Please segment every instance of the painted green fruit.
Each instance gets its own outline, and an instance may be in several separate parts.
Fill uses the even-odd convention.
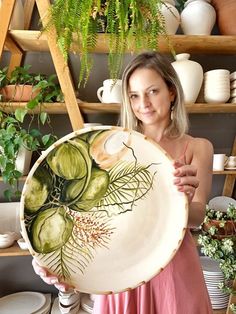
[[[102,199],[106,192],[109,184],[109,176],[108,171],[97,168],[92,168],[90,180],[88,185],[86,189],[82,195],[72,208],[76,210],[79,210],[88,211],[91,209]]]
[[[62,144],[58,146],[52,151],[51,151],[47,157],[48,164],[54,173],[59,176],[67,180],[80,179],[88,175],[89,170],[90,171],[92,163],[91,158],[88,151],[88,144],[83,141],[78,139],[79,140],[71,140]]]
[[[26,190],[25,199],[25,209],[27,213],[31,214],[37,212],[45,202],[47,198],[52,187],[52,178],[50,174],[46,169],[42,167],[38,167],[31,179],[30,179]]]
[[[31,242],[33,247],[36,252],[41,253],[49,253],[54,251],[62,247],[69,239],[72,233],[73,227],[73,221],[69,215],[66,212],[62,206],[57,208],[51,208],[39,213],[33,222],[31,229]]]
[[[62,189],[60,197],[60,201],[63,203],[67,203],[71,202],[77,198],[80,197],[85,187],[85,185],[87,181],[87,176],[85,176],[85,177],[78,180],[75,179],[75,180],[66,181],[63,186]]]

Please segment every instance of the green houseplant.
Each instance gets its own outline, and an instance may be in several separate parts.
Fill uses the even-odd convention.
[[[17,168],[17,158],[22,147],[29,151],[44,150],[54,142],[56,137],[53,133],[43,134],[41,130],[43,125],[47,123],[50,125],[50,118],[46,112],[40,107],[45,102],[50,102],[63,101],[63,96],[59,85],[56,81],[56,75],[51,75],[47,77],[46,75],[29,73],[30,65],[15,67],[9,78],[7,75],[7,66],[0,71],[0,86],[2,95],[1,100],[5,101],[1,107],[0,114],[0,170],[3,181],[9,185],[9,189],[4,190],[5,197],[9,199],[13,196],[18,197],[20,194],[18,181],[22,174]],[[31,91],[29,97],[26,101],[25,107],[20,107],[13,110],[9,110],[15,99],[17,92],[17,87],[20,85],[24,87],[29,84],[31,85]],[[3,89],[11,84],[13,93],[7,100]],[[39,116],[28,112],[35,108],[40,105]],[[35,120],[37,126],[33,127]],[[22,101],[21,96],[18,101]],[[7,105],[8,110],[5,109]]]
[[[57,43],[61,50],[65,58],[67,58],[72,45],[76,43],[80,50],[81,64],[79,81],[87,80],[93,63],[92,58],[89,52],[95,48],[98,38],[98,31],[103,29],[105,33],[109,34],[109,56],[108,61],[111,78],[116,79],[120,74],[122,63],[122,57],[127,48],[134,52],[144,49],[158,50],[158,35],[165,35],[165,30],[164,19],[160,9],[163,2],[162,0],[130,0],[122,1],[112,0],[108,1],[98,0],[55,0],[50,7],[48,18],[48,22],[44,30],[49,31],[51,25],[55,26],[57,37]]]
[[[206,215],[203,223],[201,226],[202,231],[198,238],[198,241],[201,247],[201,251],[204,255],[209,257],[219,262],[219,266],[224,276],[225,280],[223,283],[219,283],[219,287],[225,291],[229,293],[235,294],[236,292],[231,286],[232,282],[236,277],[236,209],[233,204],[229,204],[226,212],[218,211],[207,207],[206,211]],[[236,314],[236,305],[232,303],[231,307],[231,311]]]

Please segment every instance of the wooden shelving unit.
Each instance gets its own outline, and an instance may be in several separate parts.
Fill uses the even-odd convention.
[[[0,249],[0,257],[18,256],[26,256],[30,255],[30,252],[27,250],[23,250],[19,247],[17,243],[15,242],[13,246],[3,249]]]
[[[199,103],[190,104],[186,105],[187,112],[190,114],[205,114],[212,113],[216,114],[229,113],[236,113],[236,104],[227,103],[217,104]],[[92,114],[99,113],[120,113],[120,104],[116,103],[95,103],[83,102],[78,100],[77,105],[82,113]],[[38,108],[31,112],[37,113],[42,110],[50,114],[67,114],[67,107],[65,103],[45,103]],[[24,108],[27,103],[8,103],[0,102],[0,109],[6,112],[14,112],[18,108]]]

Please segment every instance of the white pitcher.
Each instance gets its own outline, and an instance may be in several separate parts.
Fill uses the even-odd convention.
[[[122,80],[118,80],[114,81],[113,79],[108,79],[103,81],[103,86],[99,87],[97,91],[97,96],[99,100],[103,103],[121,103],[122,101],[122,90],[121,86],[122,84]]]

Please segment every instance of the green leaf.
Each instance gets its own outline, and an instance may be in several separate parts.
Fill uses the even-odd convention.
[[[17,108],[15,111],[15,116],[18,121],[23,122],[26,114],[27,114],[28,110],[27,112],[27,109]]]
[[[11,201],[12,196],[13,194],[11,190],[9,189],[6,190],[5,189],[3,193],[5,198],[9,201]]]
[[[47,120],[48,114],[45,112],[41,112],[40,115],[40,120],[43,125],[44,125]]]
[[[37,106],[39,103],[39,102],[36,96],[35,98],[31,99],[27,104],[27,108],[32,110],[37,107]]]
[[[106,211],[108,216],[117,215],[124,212],[132,210],[135,202],[144,197],[152,187],[153,182],[155,173],[150,172],[148,168],[153,164],[147,166],[139,165],[136,161],[132,162],[122,161],[117,164],[109,171],[110,181],[106,194],[96,207],[97,209],[102,211]]]

